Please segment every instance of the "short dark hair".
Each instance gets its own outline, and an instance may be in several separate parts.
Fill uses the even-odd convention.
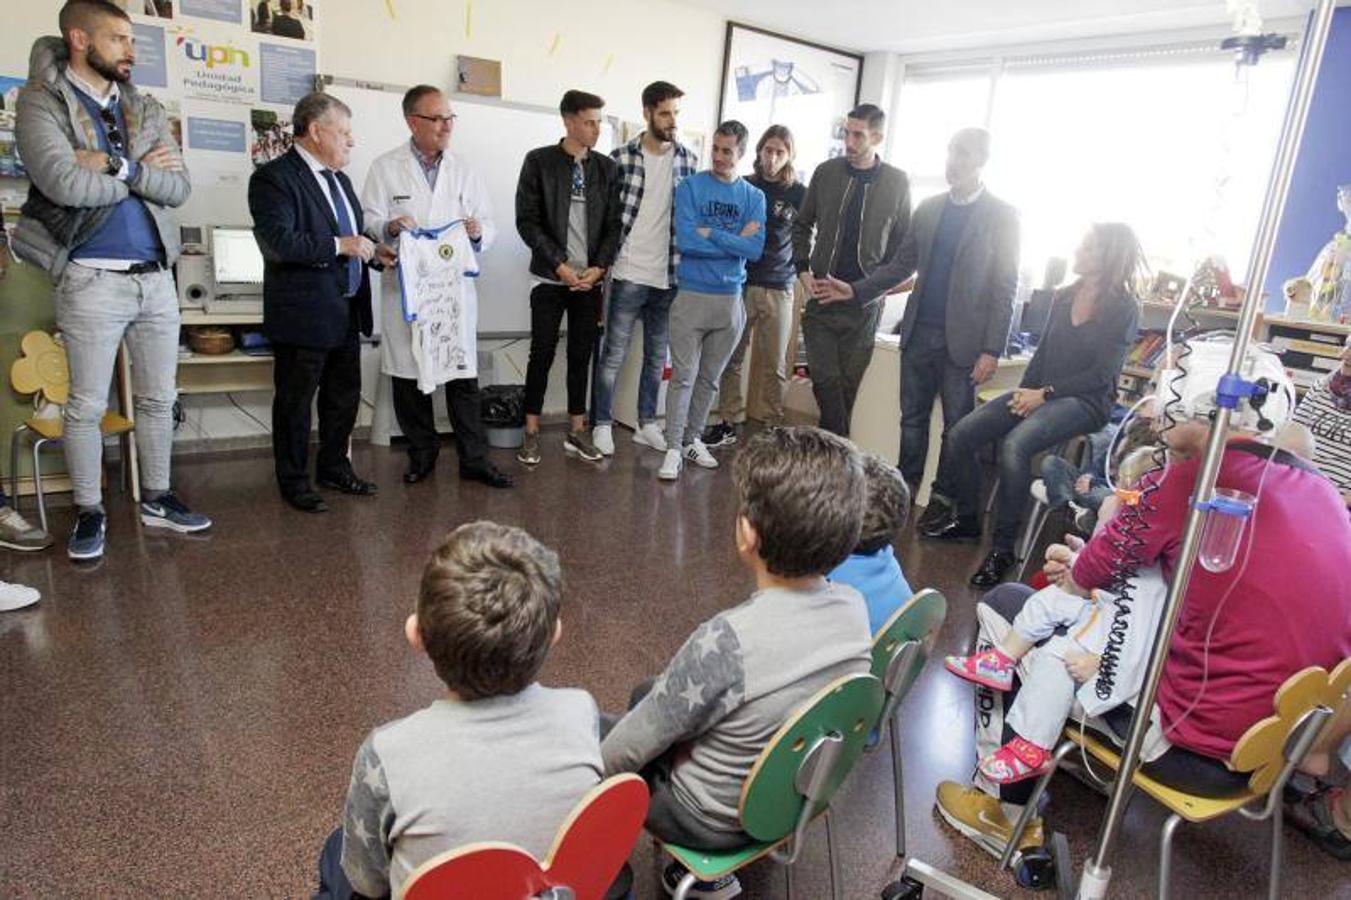
[[[897,532],[905,526],[910,502],[910,492],[899,470],[877,454],[861,453],[866,485],[866,500],[859,542],[854,551],[858,554],[871,555],[892,543]]]
[[[642,107],[646,109],[654,109],[663,102],[670,99],[677,99],[684,96],[684,92],[673,84],[665,81],[655,81],[644,88],[641,97]]]
[[[556,630],[562,593],[561,573],[557,555],[521,529],[487,521],[475,521],[454,529],[433,553],[422,575],[416,611],[419,635],[440,679],[464,701],[517,693],[533,683],[546,658]]]
[[[559,104],[559,110],[562,115],[574,115],[586,110],[604,108],[605,102],[602,98],[595,94],[574,89],[566,91]]]
[[[858,543],[866,500],[865,478],[859,453],[849,441],[813,426],[774,427],[754,435],[735,458],[733,475],[739,498],[738,514],[746,518],[759,536],[759,553],[771,574],[791,578],[826,574],[846,559]]]
[[[334,109],[350,117],[351,113],[350,108],[342,101],[333,95],[318,91],[303,96],[295,105],[292,117],[293,133],[296,138],[305,136],[311,123],[318,121]]]
[[[726,137],[732,137],[736,140],[740,151],[744,153],[748,142],[749,133],[745,125],[734,119],[721,122],[715,130],[715,135],[720,135]]]
[[[279,7],[281,12],[288,14],[293,11],[293,5],[292,0],[279,0]]]
[[[69,0],[61,9],[58,16],[58,25],[63,38],[68,38],[71,30],[78,29],[88,32],[93,29],[100,19],[110,16],[130,23],[131,19],[126,11],[108,0]]]
[[[880,134],[885,130],[886,114],[877,106],[870,103],[865,103],[857,106],[848,113],[848,118],[856,119],[865,121],[869,130]]]
[[[412,115],[417,103],[424,97],[433,94],[439,94],[443,93],[442,89],[426,84],[418,84],[411,88],[404,94],[402,102],[402,111],[404,116]]]

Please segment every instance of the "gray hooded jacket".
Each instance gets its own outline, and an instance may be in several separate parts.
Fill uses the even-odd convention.
[[[76,162],[75,149],[99,150],[98,130],[64,74],[69,54],[62,38],[44,36],[35,41],[31,52],[28,82],[22,90],[17,104],[16,141],[32,185],[12,242],[16,256],[43,268],[55,279],[64,270],[71,250],[85,242],[110,216],[115,206],[130,195],[138,196],[153,216],[169,265],[176,261],[180,247],[177,226],[169,209],[184,204],[191,191],[187,170],[169,171],[146,165],[139,166],[135,177],[124,182],[115,177],[85,169]],[[127,157],[136,161],[161,143],[177,148],[163,107],[157,100],[126,83],[119,85],[128,134],[126,139]]]

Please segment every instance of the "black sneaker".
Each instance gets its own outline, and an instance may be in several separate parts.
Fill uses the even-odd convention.
[[[737,440],[737,429],[735,425],[724,422],[720,422],[705,429],[701,435],[701,439],[706,448],[713,448],[735,444]]]
[[[685,896],[694,900],[729,900],[741,894],[741,887],[736,874],[728,873],[711,882],[696,881]],[[674,896],[681,882],[689,873],[679,862],[671,861],[663,871],[663,885],[669,895]]]
[[[931,492],[928,504],[916,522],[916,529],[922,533],[929,530],[953,517],[955,512],[953,505],[946,500],[942,495]],[[917,496],[919,491],[915,491],[911,496]]]
[[[97,509],[80,512],[68,543],[68,556],[73,560],[90,560],[102,558],[104,552],[106,532],[106,515]]]

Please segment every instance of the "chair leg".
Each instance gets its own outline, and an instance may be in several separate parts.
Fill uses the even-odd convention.
[[[1169,816],[1162,829],[1161,836],[1161,849],[1158,888],[1158,900],[1168,900],[1171,882],[1171,864],[1172,842],[1178,826],[1183,820],[1175,813]]]
[[[1021,842],[1021,838],[1036,812],[1040,799],[1064,758],[1078,746],[1074,742],[1066,740],[1061,742],[1052,758],[1050,767],[1038,780],[1014,827],[1000,859],[1001,870],[1009,868]]]
[[[841,895],[840,890],[841,875],[838,858],[835,850],[833,836],[832,814],[828,809],[824,815],[828,858],[830,868],[831,890],[832,900],[840,900]]]
[[[1271,860],[1271,869],[1269,877],[1269,889],[1268,894],[1269,900],[1279,900],[1281,883],[1283,848],[1283,803],[1276,803],[1272,817]]]
[[[40,450],[47,441],[38,439],[33,442],[32,452],[33,474],[35,489],[35,493],[38,509],[40,524],[43,531],[49,531],[45,505],[45,498],[42,485],[42,481],[40,457]]]
[[[792,900],[794,894],[793,881],[793,864],[784,865],[786,884],[786,896],[787,900]]]
[[[896,851],[898,859],[904,861],[906,854],[906,828],[904,802],[904,787],[902,753],[899,744],[899,730],[896,717],[894,713],[888,725],[890,736],[890,747],[893,775],[895,810]]]
[[[18,483],[19,442],[21,434],[26,430],[26,426],[20,425],[15,430],[11,438],[10,455],[10,487],[9,494],[11,503],[14,509],[18,510],[19,506]]]
[[[697,879],[693,872],[687,872],[679,883],[673,896],[674,900],[685,900],[689,892],[695,884]]]
[[[1026,576],[1028,567],[1031,563],[1031,555],[1044,528],[1049,517],[1049,506],[1038,501],[1034,501],[1032,510],[1029,516],[1027,525],[1016,550],[1016,556],[1022,563],[1022,578]]]
[[[1000,486],[1000,479],[997,475],[992,485],[991,491],[984,510],[986,517],[993,513]]]

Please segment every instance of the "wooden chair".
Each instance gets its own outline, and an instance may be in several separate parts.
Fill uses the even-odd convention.
[[[1204,823],[1237,812],[1249,819],[1272,821],[1271,864],[1268,897],[1279,898],[1283,831],[1283,792],[1287,782],[1343,703],[1351,702],[1351,659],[1345,660],[1330,673],[1319,667],[1309,667],[1288,678],[1274,695],[1274,714],[1252,725],[1237,742],[1227,764],[1235,772],[1252,772],[1246,790],[1236,797],[1219,799],[1196,796],[1167,786],[1136,770],[1132,783],[1171,812],[1161,831],[1161,854],[1157,896],[1162,900],[1168,897],[1171,884],[1171,856],[1173,836],[1181,822]],[[1116,772],[1121,762],[1117,748],[1073,727],[1068,727],[1050,768],[1038,781],[1004,851],[1000,864],[1006,866],[1046,787],[1063,758],[1078,747]]]
[[[34,414],[17,427],[11,441],[10,465],[11,503],[18,509],[17,479],[20,438],[26,434],[32,439],[32,468],[40,522],[43,531],[48,529],[41,469],[41,448],[47,444],[60,442],[64,434],[64,424],[59,409],[69,401],[70,373],[65,349],[45,331],[30,331],[21,340],[21,355],[11,366],[11,385],[18,394],[33,396]],[[123,438],[122,457],[123,484],[135,479],[129,466],[134,465],[131,439],[134,423],[123,414],[107,412],[100,423],[102,436],[118,436]],[[123,351],[119,349],[118,372],[125,370]]]
[[[438,855],[418,867],[404,885],[405,900],[525,900],[538,897],[554,900],[601,900],[617,877],[640,834],[649,804],[648,790],[642,778],[630,773],[609,778],[591,791],[577,804],[561,827],[542,866],[529,852],[510,843],[479,842]]]
[[[757,841],[746,848],[728,851],[708,852],[662,843],[661,847],[689,871],[674,891],[675,900],[684,900],[696,881],[710,881],[736,871],[765,856],[786,868],[789,900],[792,896],[792,866],[799,856],[807,827],[818,816],[825,817],[828,855],[830,861],[832,897],[840,897],[840,880],[829,814],[829,802],[863,752],[884,700],[881,682],[870,674],[843,676],[822,689],[779,729],[761,754],[744,783],[738,807],[743,829]]]

